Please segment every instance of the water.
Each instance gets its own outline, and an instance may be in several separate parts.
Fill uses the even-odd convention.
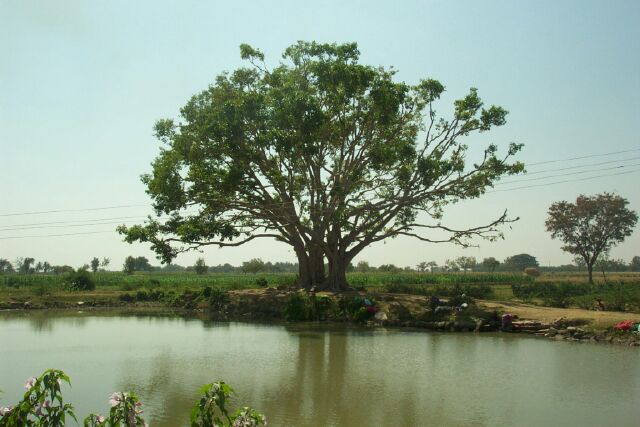
[[[134,390],[144,403],[145,415],[151,426],[186,426],[189,412],[197,397],[198,387],[221,378],[235,388],[237,402],[247,404],[266,414],[271,426],[597,426],[637,426],[640,419],[640,350],[618,346],[559,342],[501,334],[446,334],[389,330],[371,330],[341,326],[312,325],[296,326],[209,322],[166,316],[137,316],[108,313],[77,314],[32,313],[0,313],[0,405],[15,403],[24,392],[23,385],[27,377],[40,374],[45,368],[59,368],[71,375],[72,387],[64,393],[82,419],[90,412],[108,413],[108,396],[114,391]]]

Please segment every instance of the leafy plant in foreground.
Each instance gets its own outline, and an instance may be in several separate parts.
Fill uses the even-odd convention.
[[[14,406],[0,407],[0,427],[64,427],[68,416],[77,421],[72,405],[64,402],[61,392],[61,384],[65,382],[70,385],[69,377],[60,370],[47,370],[38,378],[33,377],[28,379],[25,385],[27,391],[21,401]],[[221,381],[208,384],[201,388],[202,395],[191,412],[190,423],[191,427],[255,427],[267,425],[265,416],[249,407],[242,407],[230,416],[226,406],[234,389]],[[111,407],[108,417],[92,413],[83,420],[84,427],[149,427],[142,417],[142,404],[133,392],[114,392],[109,399]]]
[[[25,426],[44,427],[53,427],[64,426],[68,416],[77,421],[72,405],[64,402],[61,392],[61,384],[64,382],[70,385],[69,377],[59,370],[47,370],[38,378],[33,377],[28,379],[25,385],[27,391],[22,400],[14,406],[0,408],[0,427],[21,427]]]

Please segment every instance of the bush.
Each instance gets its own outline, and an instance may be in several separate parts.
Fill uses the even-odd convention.
[[[268,282],[266,278],[262,277],[261,277],[257,279],[256,280],[256,285],[259,287],[265,288],[268,286]]]
[[[524,269],[524,274],[531,277],[539,277],[541,273],[540,272],[537,268],[533,267],[528,267]]]
[[[138,301],[147,301],[151,298],[149,298],[149,294],[144,290],[140,290],[136,292],[136,298],[134,298]]]
[[[124,294],[119,295],[119,299],[124,302],[131,302],[135,301],[135,299],[134,295],[128,293],[124,293]]]
[[[209,308],[216,311],[219,311],[223,309],[225,305],[229,303],[229,297],[227,292],[222,290],[218,288],[213,288],[210,290],[209,301]]]
[[[342,297],[338,303],[338,309],[340,314],[348,318],[349,320],[357,322],[363,322],[371,318],[377,310],[373,298],[368,297],[364,297],[357,295],[359,296],[347,297]]]
[[[69,273],[67,277],[67,281],[71,290],[78,291],[87,291],[94,290],[96,286],[92,276],[88,271],[84,270],[78,270],[77,272]]]
[[[312,296],[302,293],[294,293],[286,300],[282,313],[283,317],[288,321],[308,321],[325,320],[329,311],[334,307],[333,301],[328,296]]]
[[[311,305],[309,299],[306,295],[299,293],[293,293],[288,298],[284,305],[282,313],[284,318],[288,321],[305,321],[310,320],[311,314]]]

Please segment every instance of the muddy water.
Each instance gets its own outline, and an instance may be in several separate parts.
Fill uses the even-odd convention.
[[[51,367],[65,370],[72,377],[72,388],[64,392],[67,400],[73,403],[80,418],[91,412],[108,413],[108,397],[113,391],[134,390],[141,398],[150,426],[185,426],[200,385],[222,378],[236,389],[236,402],[250,405],[267,415],[270,426],[549,426],[637,426],[640,419],[640,350],[618,346],[559,342],[503,334],[479,335],[371,330],[340,326],[312,325],[297,326],[210,322],[166,316],[61,313],[0,313],[0,405],[12,404],[24,393],[24,379]]]

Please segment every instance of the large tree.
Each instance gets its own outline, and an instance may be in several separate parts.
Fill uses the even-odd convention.
[[[161,120],[154,126],[157,137],[165,144],[148,175],[142,176],[157,213],[144,225],[119,228],[127,241],[149,242],[165,263],[181,252],[206,246],[237,246],[258,238],[272,238],[290,245],[298,258],[300,285],[343,290],[347,286],[345,272],[350,262],[367,246],[394,236],[410,236],[426,242],[451,242],[469,246],[471,237],[500,238],[499,225],[509,221],[505,212],[486,223],[460,228],[447,227],[441,221],[445,205],[480,196],[502,176],[523,171],[522,163],[508,163],[522,146],[513,142],[501,157],[495,144],[488,144],[474,163],[466,160],[467,147],[460,139],[504,124],[507,111],[497,105],[486,108],[474,88],[463,98],[455,101],[451,119],[438,118],[434,107],[444,90],[443,84],[430,78],[413,85],[396,81],[392,70],[360,64],[356,43],[338,45],[299,42],[285,50],[282,62],[271,70],[265,65],[263,53],[247,45],[241,45],[241,55],[251,66],[218,76],[213,86],[194,96],[181,111],[181,121]]]
[[[622,241],[631,234],[638,219],[637,215],[634,211],[627,209],[628,201],[619,195],[608,193],[604,193],[589,197],[582,195],[578,196],[575,203],[564,201],[553,203],[548,210],[548,217],[545,224],[547,231],[551,232],[552,238],[558,238],[566,244],[561,248],[567,252],[582,257],[587,267],[589,282],[593,283],[592,273],[594,265],[600,255],[608,252],[613,246]]]

